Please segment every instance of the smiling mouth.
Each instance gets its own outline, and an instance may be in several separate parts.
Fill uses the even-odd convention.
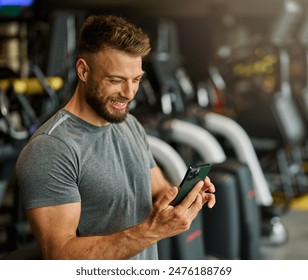
[[[111,106],[116,109],[118,110],[122,110],[126,109],[127,105],[128,107],[129,102],[122,102],[115,100],[111,100],[110,103],[111,101]]]

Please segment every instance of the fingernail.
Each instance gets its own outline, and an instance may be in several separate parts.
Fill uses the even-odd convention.
[[[176,192],[176,187],[172,187],[170,191],[171,194],[175,194]]]

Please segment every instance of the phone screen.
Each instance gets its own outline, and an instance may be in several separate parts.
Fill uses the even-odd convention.
[[[171,205],[175,206],[179,204],[196,184],[197,182],[202,181],[205,179],[210,170],[211,166],[210,164],[201,164],[203,165],[190,166],[187,171],[179,187],[179,191],[177,196],[176,197],[171,203]]]

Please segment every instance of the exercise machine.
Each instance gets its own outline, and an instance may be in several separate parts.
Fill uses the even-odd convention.
[[[233,189],[238,193],[233,197],[242,197],[245,201],[248,197],[250,201],[246,205],[243,201],[232,203],[232,205],[240,205],[239,213],[246,213],[246,217],[250,216],[250,220],[254,220],[254,226],[246,223],[247,219],[239,218],[240,230],[240,234],[230,235],[241,239],[242,246],[238,253],[226,254],[226,251],[232,252],[231,244],[238,244],[234,239],[229,245],[229,250],[225,250],[225,255],[232,256],[232,258],[254,259],[258,258],[259,222],[257,212],[257,207],[254,195],[247,196],[247,192],[254,193],[250,188],[254,188],[250,180],[251,176],[249,168],[244,164],[233,165],[236,169],[232,169],[230,165],[224,165],[227,159],[223,149],[215,137],[196,122],[194,122],[194,116],[190,116],[186,114],[187,100],[182,96],[186,94],[188,99],[192,98],[194,93],[191,89],[190,84],[183,78],[187,77],[182,67],[178,72],[178,51],[175,27],[173,23],[169,21],[161,21],[158,26],[158,49],[152,55],[150,59],[151,65],[146,68],[148,77],[153,85],[154,90],[162,112],[158,115],[160,120],[160,125],[156,132],[159,133],[159,137],[171,144],[181,155],[188,164],[196,163],[196,161],[212,163],[211,174],[216,172],[232,174],[235,178],[233,182],[237,184],[237,188]],[[221,241],[206,239],[206,244],[210,243],[214,244]],[[217,229],[218,225],[207,225],[208,228]],[[252,211],[247,211],[244,209],[247,205],[251,206]],[[228,227],[228,232],[236,229],[236,223],[234,223],[234,229]],[[253,232],[253,237],[247,239],[245,238]],[[248,249],[248,244],[253,244],[253,249]],[[191,150],[187,153],[184,151],[187,147]],[[148,125],[145,120],[144,125],[147,129]],[[245,231],[249,226],[252,231]],[[257,215],[251,216],[252,212]],[[245,173],[246,177],[240,175]],[[231,192],[231,187],[227,190]],[[253,238],[256,242],[251,242]],[[187,89],[182,91],[182,88]],[[206,237],[211,236],[206,234]]]
[[[198,214],[192,223],[189,230],[174,237],[164,239],[158,242],[159,259],[164,260],[201,260],[207,258],[204,244],[203,235],[204,235],[203,231],[201,214]],[[184,161],[174,148],[162,140],[154,136],[148,135],[149,145],[155,159],[167,178],[173,185],[178,186],[186,173],[187,167]]]

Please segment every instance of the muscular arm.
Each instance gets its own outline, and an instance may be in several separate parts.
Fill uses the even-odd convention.
[[[209,201],[209,207],[213,206],[215,202],[214,196],[210,194],[204,194],[205,186],[210,189],[214,187],[209,183],[205,183],[199,182],[187,197],[176,207],[170,206],[170,202],[173,200],[177,193],[177,187],[171,187],[158,167],[154,167],[151,174],[152,178],[153,196],[154,206],[148,218],[143,222],[137,225],[127,229],[110,235],[81,237],[76,235],[77,227],[79,222],[81,207],[80,203],[73,203],[29,209],[26,213],[34,233],[39,243],[44,259],[127,259],[135,255],[163,238],[173,236],[189,229],[191,223],[202,207],[205,201]]]
[[[152,193],[153,201],[155,202],[157,200],[162,196],[168,191],[169,191],[172,186],[170,182],[168,182],[160,168],[156,166],[157,167],[152,168],[151,171],[151,175]]]
[[[154,233],[150,232],[148,223],[144,223],[123,231],[114,234],[103,236],[94,236],[82,237],[76,236],[76,232],[80,215],[80,203],[70,203],[61,205],[44,207],[31,209],[26,211],[27,216],[42,251],[43,259],[128,259],[145,248],[155,243],[158,238]]]

